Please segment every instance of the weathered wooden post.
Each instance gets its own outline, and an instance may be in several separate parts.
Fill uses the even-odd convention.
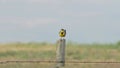
[[[66,40],[64,39],[60,39],[58,44],[57,47],[58,45],[57,50],[57,67],[60,67],[63,66],[61,67],[65,66],[65,44]]]
[[[57,63],[56,68],[63,67],[65,66],[65,50],[66,44],[66,40],[63,38],[61,37],[65,37],[66,33],[66,31],[65,29],[63,33],[61,32],[59,33],[61,38],[58,40],[57,49],[57,53],[56,58],[57,56],[56,60],[57,58]],[[62,29],[61,28],[61,30],[62,30]]]

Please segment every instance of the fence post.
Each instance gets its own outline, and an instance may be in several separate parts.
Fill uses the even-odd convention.
[[[60,67],[64,67],[65,65],[65,46],[66,40],[61,38],[62,39],[59,39],[57,46],[57,56],[56,54],[57,63],[56,67],[59,68]]]

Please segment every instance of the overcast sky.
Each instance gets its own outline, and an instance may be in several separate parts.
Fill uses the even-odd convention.
[[[42,42],[45,41],[52,42],[56,42],[57,39],[59,39],[58,33],[61,28],[65,28],[67,31],[67,35],[66,39],[69,40],[80,43],[94,43],[92,42],[106,43],[117,42],[120,38],[120,0],[0,0],[0,42],[14,42],[18,41],[23,42],[38,41]]]

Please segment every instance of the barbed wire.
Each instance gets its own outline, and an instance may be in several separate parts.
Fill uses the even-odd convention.
[[[0,64],[13,63],[63,63],[61,61],[51,60],[7,60],[5,61],[0,61]],[[107,61],[98,61],[100,62],[96,61],[95,62],[93,61],[76,61],[72,60],[74,61],[65,61],[65,63],[79,63],[83,64],[81,63],[88,64],[94,63],[97,64],[102,64],[100,63],[105,64],[111,64],[115,63],[116,64],[120,64],[120,62],[117,62],[113,61],[115,62]]]

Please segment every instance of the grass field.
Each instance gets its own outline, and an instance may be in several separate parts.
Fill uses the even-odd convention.
[[[4,44],[0,44],[0,61],[9,60],[55,60],[56,56],[56,44],[44,43],[36,43],[32,42],[30,43],[12,43]],[[81,44],[71,43],[67,43],[66,50],[66,60],[71,60],[88,61],[109,61],[111,62],[116,61],[120,61],[120,43],[110,44]],[[54,67],[55,64],[35,63],[34,64],[28,63],[9,63],[7,64],[0,64],[0,68],[50,68]],[[65,68],[94,68],[98,67],[96,68],[116,68],[120,66],[119,64],[66,64],[66,67]]]

